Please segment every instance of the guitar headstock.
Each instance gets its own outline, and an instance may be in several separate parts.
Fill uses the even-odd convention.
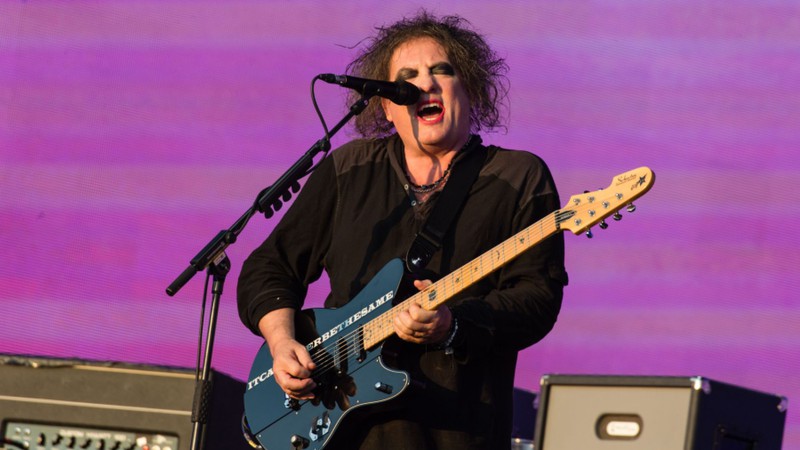
[[[646,193],[653,186],[655,174],[648,167],[641,167],[614,177],[610,186],[605,189],[572,196],[569,201],[556,215],[557,224],[562,228],[570,230],[576,235],[586,231],[595,224],[600,223],[601,229],[606,227],[604,219],[613,215],[616,220],[622,218],[618,210],[627,205],[629,213],[636,209],[631,203]]]

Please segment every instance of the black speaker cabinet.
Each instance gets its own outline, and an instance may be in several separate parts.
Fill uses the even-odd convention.
[[[606,449],[641,450],[781,450],[787,405],[787,398],[759,392],[699,377],[645,377],[611,376],[545,375],[542,379],[534,445],[537,450],[595,450]]]
[[[28,448],[44,450],[64,449],[121,450],[190,450],[193,426],[191,417],[195,386],[194,371],[190,369],[68,359],[57,359],[10,355],[0,355],[0,431],[9,448],[15,448],[22,443]],[[216,371],[211,374],[212,384],[202,449],[250,449],[241,432],[244,383]]]

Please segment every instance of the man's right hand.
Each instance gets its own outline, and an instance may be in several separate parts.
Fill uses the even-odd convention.
[[[271,311],[259,320],[259,329],[269,348],[273,359],[273,371],[275,380],[284,392],[292,398],[300,400],[309,400],[314,398],[312,390],[317,386],[310,374],[316,366],[306,348],[295,339],[294,309],[285,308]]]
[[[306,348],[300,343],[293,339],[285,339],[270,345],[270,349],[273,357],[273,369],[275,380],[282,389],[289,397],[301,400],[310,400],[314,398],[313,390],[317,385],[311,377],[312,372],[316,366]]]

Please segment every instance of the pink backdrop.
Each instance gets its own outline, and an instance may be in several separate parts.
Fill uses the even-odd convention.
[[[511,118],[508,132],[484,136],[491,143],[534,151],[550,163],[565,203],[571,194],[609,186],[613,175],[646,164],[658,174],[654,189],[638,202],[639,210],[589,239],[567,236],[570,284],[555,332],[521,355],[516,384],[535,391],[543,373],[699,375],[789,397],[795,403],[800,396],[800,313],[795,295],[800,254],[799,209],[794,200],[800,186],[800,5],[788,0],[544,1],[426,1],[435,12],[456,12],[470,18],[511,65]],[[309,98],[309,80],[318,73],[343,71],[355,45],[376,26],[417,10],[418,5],[380,2],[226,1],[7,1],[0,3],[0,289],[4,318],[0,333],[0,352],[188,366],[194,365],[203,278],[198,275],[173,299],[163,291],[211,237],[234,222],[261,191],[322,135]],[[275,224],[257,216],[228,253],[234,265],[221,303],[214,367],[243,380],[260,341],[241,326],[235,311],[235,282],[241,262]],[[343,114],[342,89],[321,84],[316,91],[330,124]],[[800,417],[790,404],[784,449],[800,449]],[[327,292],[325,285],[314,288],[310,304],[317,305]],[[333,142],[337,146],[353,135],[341,134]]]

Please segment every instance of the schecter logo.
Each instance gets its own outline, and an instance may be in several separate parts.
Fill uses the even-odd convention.
[[[394,297],[394,292],[390,291],[385,294],[360,310],[345,320],[321,335],[317,338],[306,345],[307,350],[311,351],[342,331],[365,317],[387,302],[391,302]],[[248,390],[252,389],[262,382],[272,377],[274,373],[272,367],[269,370],[262,373],[248,382]]]
[[[629,183],[632,181],[638,180],[631,184],[630,190],[634,190],[644,185],[647,181],[647,175],[639,176],[634,173],[629,173],[617,177],[616,184],[617,186]]]
[[[621,175],[617,177],[617,183],[615,184],[619,185],[627,183],[633,180],[637,177],[635,174],[629,174],[631,173],[627,174]]]

